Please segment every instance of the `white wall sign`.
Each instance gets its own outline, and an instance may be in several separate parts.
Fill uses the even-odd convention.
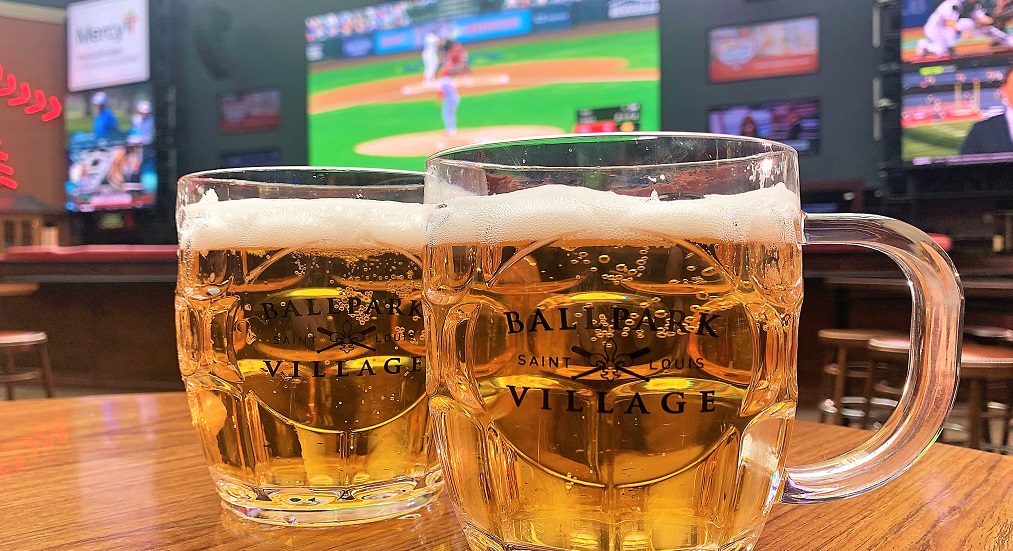
[[[68,5],[67,11],[68,71],[68,89],[73,92],[108,86],[147,81],[150,77],[149,50],[148,0],[91,0]]]

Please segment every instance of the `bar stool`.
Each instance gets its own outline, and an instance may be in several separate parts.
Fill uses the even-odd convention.
[[[0,351],[6,359],[0,367],[0,382],[6,386],[7,400],[15,400],[15,384],[31,381],[42,381],[46,397],[52,398],[54,394],[53,379],[48,352],[48,338],[45,332],[25,331],[0,331]],[[38,290],[38,285],[33,283],[1,283],[0,288],[0,297],[18,296],[30,294]],[[15,360],[34,352],[40,364],[36,367],[19,366]]]
[[[967,446],[976,449],[988,448],[994,451],[1011,451],[1007,446],[1010,433],[1010,423],[1013,418],[1013,360],[1013,347],[984,345],[965,341],[962,345],[960,365],[960,380],[967,385],[965,422],[962,426],[947,421],[945,429],[966,431],[968,435]],[[908,339],[873,339],[869,341],[870,361],[881,362],[894,366],[894,376],[906,374],[909,345]],[[997,416],[1002,420],[1001,443],[992,442],[991,431],[986,431],[986,423]],[[1007,403],[996,413],[989,413],[989,391],[1002,390],[1002,400]],[[899,394],[899,385],[881,383],[871,387],[869,395],[886,392]],[[984,440],[987,432],[988,443]]]
[[[1011,451],[1007,446],[1009,437],[1013,403],[1013,348],[1002,346],[992,346],[973,343],[965,343],[962,352],[960,378],[968,382],[968,430],[970,447],[977,449],[987,448],[993,451]],[[1001,387],[1005,404],[1000,413],[988,415],[989,404],[988,395],[990,391],[994,391]],[[999,415],[1003,422],[1001,441],[998,444],[992,441],[991,431],[985,430],[988,419]],[[987,435],[989,442],[983,443],[983,435]]]
[[[54,396],[53,379],[49,361],[47,345],[49,341],[45,332],[16,331],[0,331],[0,349],[6,357],[6,361],[3,366],[4,373],[0,373],[0,383],[6,384],[7,400],[15,400],[14,388],[16,383],[38,380],[42,381],[47,399]],[[15,356],[27,354],[33,351],[37,352],[40,362],[40,367],[34,368],[17,367],[15,360]]]
[[[868,398],[864,392],[862,396],[846,395],[849,380],[857,379],[866,381],[870,380],[872,365],[869,361],[867,346],[871,338],[901,336],[893,332],[869,329],[823,329],[818,332],[818,338],[828,353],[822,377],[823,398],[819,401],[820,421],[826,424],[828,415],[832,424],[841,424],[843,419],[864,419],[868,414],[864,411]]]
[[[891,412],[895,408],[902,393],[902,386],[907,373],[908,363],[908,356],[910,344],[908,338],[903,336],[872,338],[867,344],[870,362],[877,376],[866,381],[863,393],[866,403],[863,409],[861,428],[865,429],[869,428],[872,415],[872,406],[888,407]]]

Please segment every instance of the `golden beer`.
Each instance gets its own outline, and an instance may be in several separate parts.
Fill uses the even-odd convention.
[[[425,296],[432,309],[430,364],[438,366],[441,385],[431,400],[435,439],[444,459],[448,490],[467,518],[466,531],[473,548],[602,551],[684,550],[749,548],[782,487],[783,451],[794,417],[797,322],[802,296],[799,210],[796,196],[782,186],[732,196],[672,201],[624,196],[581,188],[551,185],[489,197],[456,199],[434,213],[427,252]]]
[[[218,201],[212,196],[183,208],[179,275],[176,302],[179,355],[192,413],[219,494],[234,511],[257,520],[282,524],[339,524],[400,515],[429,501],[438,491],[441,478],[427,432],[425,336],[421,296],[421,255],[427,210],[423,205],[353,199],[253,199]]]

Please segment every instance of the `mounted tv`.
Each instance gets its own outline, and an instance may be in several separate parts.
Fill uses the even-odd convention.
[[[659,0],[556,0],[549,2],[494,0],[462,3],[451,0],[406,0],[316,16],[306,19],[308,90],[309,163],[315,165],[345,165],[410,169],[422,169],[426,156],[445,148],[502,139],[572,132],[583,128],[579,113],[618,112],[625,106],[637,106],[637,121],[626,121],[645,131],[660,129]]]
[[[904,0],[902,15],[901,55],[903,63],[937,63],[957,60],[986,58],[997,55],[1009,55],[1013,53],[1013,0]]]
[[[914,166],[937,165],[958,165],[1013,162],[1013,128],[1010,124],[1009,98],[1013,98],[1013,82],[1010,78],[1011,63],[982,67],[960,67],[956,65],[926,65],[902,75],[903,94],[902,101],[902,158]]]
[[[709,131],[713,133],[757,137],[785,143],[798,151],[800,155],[814,155],[820,152],[821,132],[820,103],[818,98],[799,99],[758,103],[710,108],[708,116]]]
[[[126,209],[155,206],[158,183],[155,146],[155,115],[151,79],[148,0],[89,0],[68,4],[67,11],[68,84],[70,92],[64,103],[64,118],[67,137],[68,175],[66,182],[66,209],[82,212]]]
[[[819,18],[809,16],[745,25],[718,27],[709,32],[709,78],[714,83],[816,73],[819,68]]]
[[[83,212],[111,209],[124,209],[154,206],[158,182],[154,141],[155,135],[155,114],[153,109],[151,84],[138,84],[106,88],[67,95],[64,112],[68,144],[69,169],[66,189],[68,210]]]

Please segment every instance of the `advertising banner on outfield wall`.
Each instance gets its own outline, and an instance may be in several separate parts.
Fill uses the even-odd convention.
[[[367,56],[373,53],[374,40],[372,34],[364,34],[345,38],[341,42],[341,57],[348,58],[354,58]]]
[[[454,37],[451,23],[444,21],[435,21],[419,24],[408,28],[376,32],[373,41],[373,48],[372,52],[378,55],[416,50],[420,50],[424,47],[426,34],[432,33],[439,37]],[[345,55],[345,57],[360,57],[357,55]]]
[[[534,32],[540,32],[562,30],[570,28],[574,26],[573,5],[569,5],[545,6],[532,9],[532,27]]]
[[[610,19],[620,19],[645,16],[658,14],[660,11],[660,0],[609,0],[607,7],[607,17]]]
[[[522,9],[493,14],[460,18],[453,21],[452,30],[454,39],[461,42],[471,42],[529,34],[532,30],[532,15],[530,10]]]

